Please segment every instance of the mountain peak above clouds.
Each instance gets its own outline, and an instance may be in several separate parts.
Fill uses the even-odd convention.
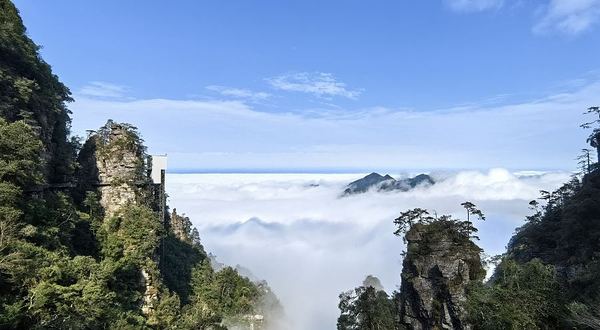
[[[436,183],[428,174],[420,174],[414,177],[401,179],[397,180],[388,174],[383,175],[374,172],[364,177],[349,184],[344,191],[343,196],[355,194],[364,193],[371,189],[375,189],[378,191],[407,191],[421,185],[432,185]]]

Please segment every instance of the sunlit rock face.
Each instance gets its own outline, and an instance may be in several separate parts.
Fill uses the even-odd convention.
[[[177,214],[177,210],[174,208],[170,216],[170,220],[169,224],[175,236],[179,238],[182,241],[187,242],[190,238],[186,235],[191,226],[191,222],[187,217]]]
[[[465,310],[460,306],[466,299],[465,288],[473,281],[482,281],[485,275],[481,264],[479,247],[470,241],[467,234],[459,231],[451,221],[438,221],[430,225],[417,224],[406,234],[407,246],[407,252],[403,262],[401,285],[401,292],[398,315],[399,322],[410,330],[446,329],[451,330],[468,330],[473,328],[466,321]]]
[[[140,159],[139,146],[130,141],[131,138],[130,133],[119,124],[111,124],[107,137],[97,136],[96,139],[103,139],[103,141],[99,141],[95,157],[98,171],[98,180],[101,197],[100,201],[107,215],[111,215],[121,207],[136,200],[136,181],[143,176],[141,164],[143,164],[143,159]]]

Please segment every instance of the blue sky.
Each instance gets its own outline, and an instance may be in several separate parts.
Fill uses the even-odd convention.
[[[584,108],[599,103],[600,0],[515,0],[359,1],[176,1],[169,3],[154,1],[15,1],[33,41],[44,46],[42,55],[75,96],[73,131],[78,134],[101,125],[108,118],[130,122],[140,128],[152,153],[170,153],[170,170],[268,170],[353,171],[454,168],[570,169],[587,133],[578,129]]]

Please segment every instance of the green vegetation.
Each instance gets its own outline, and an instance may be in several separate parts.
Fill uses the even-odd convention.
[[[44,169],[49,182],[67,182],[70,178],[74,167],[75,145],[68,140],[70,119],[66,103],[72,101],[69,90],[58,79],[52,72],[50,65],[43,61],[38,51],[40,47],[27,37],[26,30],[15,6],[9,0],[1,0],[0,5],[0,117],[9,122],[23,121],[32,127],[45,147],[43,154],[47,161]]]
[[[399,228],[393,234],[397,236],[402,236],[405,243],[408,237],[407,233],[413,228],[417,227],[422,228],[427,228],[427,230],[419,230],[422,236],[419,237],[419,244],[410,251],[406,251],[413,256],[425,255],[431,252],[431,248],[441,241],[448,241],[450,248],[449,252],[456,252],[451,249],[465,249],[467,246],[469,251],[480,251],[479,247],[470,240],[473,239],[480,239],[472,234],[478,231],[470,220],[464,221],[454,219],[449,215],[431,216],[427,209],[417,208],[401,212],[400,216],[394,220],[394,224]],[[461,204],[467,208],[468,215],[476,215],[483,221],[485,217],[481,211],[475,208],[475,205],[470,202],[466,202]]]
[[[43,162],[41,156],[43,148],[42,144],[33,131],[32,128],[23,121],[18,121],[10,124],[2,118],[0,118],[0,179],[2,183],[8,183],[24,187],[43,183],[43,178],[40,165]]]
[[[160,222],[156,187],[150,184],[146,149],[136,127],[109,121],[81,146],[77,138],[69,140],[69,111],[65,104],[71,100],[69,91],[52,72],[50,66],[41,59],[38,46],[29,38],[14,5],[9,0],[0,0],[0,329],[225,329],[228,324],[244,325],[248,323],[243,316],[261,311],[265,297],[273,298],[260,287],[229,267],[215,273],[200,242],[199,234],[188,219],[180,233],[175,234],[171,227]],[[113,214],[106,214],[102,195],[113,188],[136,195],[117,205]],[[112,180],[105,189],[98,188],[100,170],[111,169]],[[98,159],[106,160],[105,167],[99,169]]]
[[[527,222],[518,229],[508,245],[507,253],[497,258],[500,262],[488,284],[474,282],[469,285],[464,306],[473,329],[489,330],[504,329],[517,330],[600,329],[600,242],[600,174],[596,164],[592,164],[590,153],[586,150],[580,160],[581,172],[554,192],[542,191],[540,201],[532,200],[529,204],[534,213],[527,217]],[[405,258],[431,255],[442,239],[452,243],[445,247],[449,252],[477,237],[472,235],[476,230],[470,220],[470,215],[475,215],[483,220],[484,216],[471,202],[462,203],[467,211],[468,221],[458,221],[446,216],[432,218],[426,210],[416,209],[405,211],[394,221],[398,228],[395,235],[403,235],[410,244],[414,230],[419,231],[418,244],[413,244]],[[417,230],[425,226],[428,230]]]
[[[526,218],[527,222],[518,229],[508,245],[507,253],[500,258],[500,263],[488,286],[476,285],[470,288],[466,307],[469,311],[470,319],[476,329],[600,329],[600,260],[600,172],[592,161],[591,149],[583,149],[582,155],[577,158],[581,171],[568,182],[553,192],[541,191],[541,202],[534,200],[529,203],[534,213]],[[591,146],[598,149],[599,128],[595,128],[588,139]],[[598,115],[598,107],[590,107],[587,113]],[[581,126],[588,128],[599,123],[599,119]]]
[[[396,329],[464,329],[467,315],[459,303],[465,299],[466,288],[473,283],[480,283],[485,276],[480,255],[482,251],[472,240],[478,237],[471,235],[477,231],[470,220],[470,215],[476,215],[483,220],[484,216],[482,212],[476,209],[474,203],[466,202],[462,204],[468,211],[467,221],[457,220],[448,215],[431,216],[427,210],[418,208],[402,212],[394,222],[399,228],[393,233],[398,236],[402,235],[407,248],[403,255],[400,292],[396,296]]]
[[[39,47],[28,36],[15,6],[9,0],[0,0],[0,329],[225,329],[229,326],[243,327],[255,321],[256,314],[265,315],[274,310],[280,312],[280,303],[264,283],[256,284],[230,267],[215,272],[200,241],[199,233],[188,218],[168,218],[163,224],[156,191],[148,177],[150,169],[143,141],[134,126],[109,121],[81,146],[77,138],[69,139],[70,112],[65,104],[71,101],[70,93],[39,54]],[[464,305],[474,329],[548,330],[569,329],[600,329],[600,172],[590,149],[584,149],[578,160],[582,172],[554,192],[542,191],[542,202],[532,201],[530,205],[534,212],[517,231],[490,282],[470,284]],[[468,279],[479,279],[483,276],[474,235],[477,231],[470,216],[485,220],[484,214],[472,203],[464,202],[468,220],[460,221],[447,216],[431,216],[426,209],[415,209],[404,212],[395,220],[397,236],[426,226],[414,247],[406,257],[413,258],[433,253],[432,247],[444,240],[447,252],[458,253],[466,251],[477,256],[469,267]],[[338,329],[394,329],[397,295],[392,299],[369,277],[363,285],[340,295]],[[135,196],[108,215],[103,206],[103,191],[97,187],[100,173],[98,157],[111,160],[106,167],[114,168],[126,161],[133,165],[127,176],[114,176],[108,186],[130,185]],[[592,129],[588,141],[600,156],[599,118],[581,126]],[[599,107],[590,107],[587,113],[600,117]],[[177,230],[168,224],[175,220],[183,221]],[[116,125],[124,134],[115,139]],[[450,288],[454,283],[442,283]]]
[[[590,145],[595,148],[597,152],[598,160],[600,160],[600,127],[595,127],[597,128],[593,128],[592,132],[588,138],[587,141]],[[582,124],[581,127],[585,129],[590,129],[594,125],[600,124],[600,107],[597,106],[593,107],[588,107],[586,114],[593,114],[594,116],[598,116],[598,119],[593,120],[593,121]]]
[[[491,286],[485,286],[480,283],[474,284],[469,288],[468,299],[465,307],[469,313],[469,321],[474,324],[476,329],[486,330],[564,329],[568,328],[564,321],[568,314],[562,301],[558,285],[554,279],[555,270],[552,265],[545,265],[538,259],[534,259],[521,265],[513,260],[507,260],[500,264]]]
[[[584,149],[577,159],[580,171],[572,176],[571,180],[553,192],[541,191],[541,199],[529,202],[530,208],[534,213],[526,218],[526,223],[516,231],[509,243],[507,253],[494,258],[499,262],[494,274],[487,284],[476,281],[469,284],[463,308],[467,311],[468,321],[476,330],[546,330],[575,329],[579,330],[600,329],[600,172],[590,149]],[[394,222],[399,227],[394,234],[404,237],[405,241],[414,242],[405,257],[411,259],[421,256],[431,256],[433,247],[440,249],[440,240],[445,239],[449,242],[444,248],[449,253],[457,247],[478,238],[472,235],[478,230],[472,225],[471,215],[485,221],[485,215],[472,203],[466,202],[461,205],[467,210],[467,221],[457,221],[448,216],[432,217],[428,211],[419,208],[402,212]],[[600,118],[581,126],[594,129],[587,141],[600,153],[600,128],[592,126],[600,124]],[[598,116],[600,112],[599,107],[590,107],[586,113]],[[419,237],[413,237],[417,231]]]
[[[363,285],[349,291],[339,294],[340,302],[338,306],[341,312],[337,322],[337,330],[381,330],[386,329],[390,330],[395,329],[395,313],[396,307],[394,301],[398,301],[390,298],[384,290],[377,278],[370,275],[364,280]]]

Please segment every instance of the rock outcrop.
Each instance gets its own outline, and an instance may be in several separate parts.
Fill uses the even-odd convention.
[[[141,145],[135,141],[137,137],[125,127],[119,124],[113,123],[109,123],[104,131],[95,136],[96,150],[95,157],[98,176],[98,180],[99,190],[101,194],[101,203],[105,211],[106,215],[111,215],[124,205],[135,202],[138,195],[138,185],[143,184],[146,180],[144,173],[144,165],[143,152]]]
[[[187,236],[189,232],[190,233],[192,225],[190,219],[184,215],[178,215],[176,209],[173,210],[170,216],[170,225],[171,229],[177,238],[184,242],[189,242],[191,238]]]
[[[107,218],[115,216],[121,217],[125,207],[138,204],[141,200],[148,204],[148,197],[152,195],[153,188],[148,177],[145,150],[141,140],[134,127],[126,124],[119,124],[109,121],[107,124],[90,137],[83,148],[86,150],[81,161],[84,167],[81,171],[83,179],[95,182],[91,186],[95,186],[100,194],[100,202]],[[158,298],[157,277],[158,257],[155,251],[140,268],[140,281],[145,288],[140,303],[143,314],[150,315]],[[132,246],[127,248],[136,249]]]
[[[428,224],[416,224],[406,233],[407,252],[403,262],[399,308],[398,315],[399,322],[410,330],[432,330],[436,329],[465,330],[473,329],[470,325],[465,322],[465,312],[461,305],[466,299],[465,288],[473,281],[483,281],[485,273],[480,260],[480,248],[469,239],[468,234],[462,232],[457,222],[441,220]]]

